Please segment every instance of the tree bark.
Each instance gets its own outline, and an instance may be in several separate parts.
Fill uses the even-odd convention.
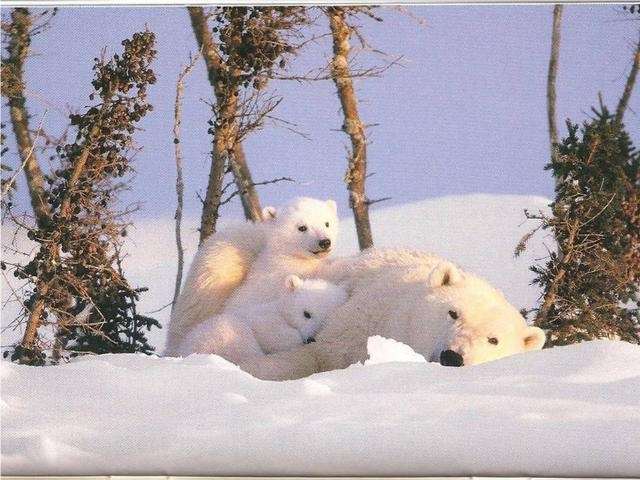
[[[554,159],[556,152],[557,145],[559,142],[558,131],[556,117],[556,81],[558,66],[560,45],[561,33],[561,25],[563,9],[563,5],[555,4],[553,12],[553,20],[551,46],[551,51],[548,70],[547,85],[547,108],[551,155]]]
[[[360,250],[373,246],[373,242],[368,210],[369,204],[365,191],[366,171],[366,137],[364,127],[359,115],[357,100],[349,67],[348,60],[350,49],[349,41],[351,33],[351,29],[346,21],[345,7],[331,7],[327,9],[333,41],[333,59],[331,67],[331,74],[336,87],[343,111],[344,119],[342,130],[350,137],[352,148],[348,163],[348,168],[345,178],[349,195],[350,206],[353,211],[357,233]]]
[[[213,88],[216,100],[217,118],[214,127],[214,137],[211,166],[201,220],[200,243],[215,232],[220,204],[220,198],[225,168],[227,164],[231,169],[242,200],[245,217],[252,221],[260,220],[262,211],[242,146],[238,138],[238,125],[236,120],[238,112],[238,88],[233,88],[228,80],[230,73],[219,54],[208,26],[206,16],[202,7],[187,7],[194,35],[205,60],[209,82]]]
[[[240,193],[241,201],[246,219],[254,222],[262,220],[262,209],[252,176],[246,160],[246,158],[242,144],[238,142],[235,146],[231,158],[231,166],[237,188]]]
[[[11,13],[12,25],[8,46],[9,56],[5,64],[10,66],[15,84],[8,101],[11,121],[19,153],[24,170],[31,203],[38,226],[42,226],[50,215],[50,209],[46,199],[44,184],[44,175],[38,163],[29,129],[29,117],[26,107],[26,99],[24,95],[24,63],[29,51],[31,20],[28,8],[15,8]]]
[[[615,119],[616,123],[622,123],[623,117],[628,105],[631,94],[634,88],[638,72],[640,68],[640,38],[634,53],[634,58],[632,67],[627,79],[624,90],[617,107]]]

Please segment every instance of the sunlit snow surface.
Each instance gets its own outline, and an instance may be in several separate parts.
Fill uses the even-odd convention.
[[[637,476],[640,471],[640,347],[620,342],[594,342],[516,356],[476,367],[452,368],[424,362],[388,362],[398,358],[407,360],[406,347],[396,343],[383,347],[379,338],[376,343],[378,363],[318,374],[305,379],[281,383],[257,380],[217,356],[193,355],[182,360],[138,355],[106,355],[78,360],[61,367],[41,368],[2,363],[2,474],[108,474],[323,475],[454,475]]]

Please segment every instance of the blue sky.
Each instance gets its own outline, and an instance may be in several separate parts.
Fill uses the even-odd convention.
[[[371,198],[390,196],[395,204],[431,197],[477,192],[552,195],[553,181],[543,168],[548,158],[545,88],[550,42],[551,6],[484,6],[429,6],[409,8],[412,14],[425,20],[423,25],[391,8],[381,9],[382,23],[362,20],[363,31],[371,44],[393,56],[402,55],[404,65],[387,71],[381,78],[356,80],[363,121],[377,125],[369,130],[369,170],[376,173],[367,182]],[[176,75],[196,47],[186,10],[181,7],[149,8],[61,8],[50,29],[33,41],[34,56],[28,60],[26,79],[34,129],[45,108],[49,108],[44,127],[51,133],[60,133],[66,123],[65,106],[80,108],[89,104],[92,59],[106,46],[109,52],[119,51],[121,40],[147,26],[158,35],[158,56],[154,66],[159,82],[149,91],[154,110],[144,121],[136,140],[144,148],[136,157],[137,174],[130,190],[123,197],[123,202],[143,202],[143,207],[133,218],[172,216],[175,206],[175,169],[171,134]],[[342,118],[332,82],[305,84],[288,81],[271,82],[271,87],[284,98],[275,115],[295,124],[310,138],[306,139],[278,125],[269,124],[246,140],[245,148],[256,182],[286,175],[297,179],[295,184],[278,184],[259,188],[263,204],[279,204],[292,196],[303,195],[337,199],[342,214],[347,214],[347,197],[343,181],[347,139],[339,130]],[[558,85],[558,114],[564,132],[564,119],[585,120],[600,91],[613,109],[622,90],[631,61],[632,44],[637,39],[638,25],[617,6],[565,6]],[[210,136],[206,132],[210,111],[204,100],[212,99],[204,67],[200,62],[186,83],[182,135],[186,175],[186,214],[197,216],[201,209],[195,192],[204,191],[209,165]],[[323,41],[304,50],[293,66],[299,73],[325,63],[330,51],[330,43]],[[640,99],[636,90],[625,120],[636,141],[640,138]],[[18,163],[10,128],[7,163]],[[237,203],[224,208],[223,216],[237,216],[242,213]],[[18,205],[27,206],[21,177]]]

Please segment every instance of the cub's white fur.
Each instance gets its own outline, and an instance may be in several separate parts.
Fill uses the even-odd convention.
[[[239,363],[266,354],[284,351],[300,346],[314,336],[329,313],[347,300],[347,295],[344,289],[323,280],[303,280],[293,274],[287,278],[279,298],[268,303],[246,306],[238,311],[227,310],[222,314],[206,320],[189,332],[178,350],[179,354],[186,355],[193,353],[213,353],[221,356],[234,363]]]
[[[185,335],[193,328],[206,319],[221,313],[226,308],[236,309],[269,301],[280,295],[280,287],[289,274],[305,276],[311,275],[331,252],[336,240],[338,228],[337,207],[333,200],[323,201],[304,197],[295,199],[279,211],[269,207],[263,213],[264,222],[236,225],[216,233],[207,239],[200,247],[192,263],[180,295],[173,310],[168,328],[165,355],[178,355],[178,349]],[[321,249],[319,243],[328,240],[331,245]],[[306,227],[300,232],[299,227]]]

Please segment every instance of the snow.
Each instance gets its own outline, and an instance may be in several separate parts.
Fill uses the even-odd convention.
[[[640,470],[640,404],[640,347],[620,342],[598,341],[511,357],[475,367],[454,368],[410,360],[396,342],[386,348],[385,359],[402,361],[359,365],[290,382],[260,382],[219,357],[195,354],[182,360],[139,355],[107,355],[84,358],[59,367],[28,367],[2,362],[2,474],[7,475],[29,474],[268,475],[445,475],[636,476]],[[383,338],[370,342],[379,363]]]
[[[194,355],[181,359],[128,355],[88,356],[57,367],[27,367],[1,361],[2,474],[283,475],[455,475],[634,476],[640,474],[640,347],[620,342],[598,341],[521,355],[474,367],[452,368],[426,362],[410,348],[392,339],[369,338],[369,359],[363,364],[290,382],[267,382],[255,379],[217,356]],[[533,236],[529,250],[519,259],[513,257],[514,246],[532,225],[524,222],[523,210],[547,210],[545,198],[501,195],[471,195],[431,199],[372,211],[374,239],[379,247],[407,247],[435,252],[488,279],[518,308],[535,306],[539,293],[528,267],[554,246],[542,231]],[[126,274],[133,284],[150,287],[138,309],[145,314],[170,302],[175,272],[173,218],[140,220],[127,238]],[[357,242],[352,220],[344,219],[337,255],[355,254]],[[185,220],[187,257],[190,261],[197,245],[196,219]],[[11,303],[2,311],[3,328],[16,314]],[[153,331],[151,339],[161,352],[165,332]],[[20,335],[19,330],[3,332],[2,345],[8,344]],[[153,314],[166,324],[169,309]],[[16,239],[21,250],[30,247],[25,239]],[[10,292],[3,280],[3,300]],[[12,237],[3,230],[4,244]]]
[[[367,345],[368,358],[364,364],[369,365],[392,362],[426,362],[425,358],[421,355],[416,353],[412,348],[402,343],[395,340],[376,335],[368,338]]]

